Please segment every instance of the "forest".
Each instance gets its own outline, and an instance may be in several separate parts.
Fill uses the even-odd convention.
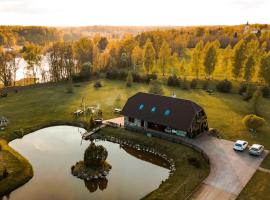
[[[168,84],[177,85],[182,81],[207,80],[219,80],[234,81],[242,83],[253,83],[265,85],[270,85],[270,25],[254,24],[248,24],[233,26],[177,27],[146,28],[140,27],[117,27],[101,27],[99,33],[93,28],[61,28],[35,27],[5,26],[0,27],[0,80],[5,87],[15,85],[19,59],[24,59],[27,64],[26,68],[29,76],[37,82],[57,82],[69,80],[74,81],[88,80],[93,76],[105,76],[111,79],[120,79],[125,80],[131,77],[132,81],[146,81],[154,77],[162,79],[168,79]],[[42,69],[41,61],[46,56],[49,69]],[[122,35],[114,38],[115,31],[120,32],[123,30]],[[37,80],[38,70],[42,76],[42,80]],[[67,37],[67,33],[73,35],[72,37]]]

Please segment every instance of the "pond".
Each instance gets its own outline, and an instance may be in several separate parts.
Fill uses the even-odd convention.
[[[103,181],[87,182],[71,175],[71,166],[78,161],[83,159],[84,152],[90,143],[89,141],[81,140],[81,135],[78,128],[67,126],[58,126],[54,127],[46,128],[25,136],[21,139],[17,139],[9,143],[10,146],[19,152],[29,160],[33,167],[34,175],[30,181],[10,194],[9,197],[10,200],[32,200],[36,199],[41,200],[65,200],[78,199],[83,200],[96,199],[103,200],[108,199],[113,200],[140,199],[152,191],[158,188],[161,182],[169,177],[169,169],[162,166],[165,164],[163,160],[159,160],[155,157],[152,158],[148,155],[140,155],[143,153],[127,148],[122,148],[117,144],[105,141],[95,141],[96,144],[104,146],[108,152],[108,156],[107,161],[112,165],[112,169],[107,177]]]

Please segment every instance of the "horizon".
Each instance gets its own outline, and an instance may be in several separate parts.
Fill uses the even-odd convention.
[[[244,24],[248,21],[252,24],[269,24],[270,15],[267,9],[270,7],[270,3],[266,0],[227,0],[221,1],[207,0],[203,1],[195,0],[191,0],[188,2],[180,2],[176,0],[167,0],[165,4],[162,0],[142,2],[144,0],[132,1],[127,2],[123,0],[108,1],[108,0],[93,1],[77,0],[78,1],[70,0],[66,1],[62,0],[58,1],[49,0],[45,2],[40,0],[0,0],[0,25],[7,25],[34,26],[64,27],[104,26],[107,26],[158,27],[168,27],[207,26],[214,26],[235,25]]]

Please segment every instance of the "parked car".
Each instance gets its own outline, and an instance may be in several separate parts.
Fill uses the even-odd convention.
[[[263,153],[264,149],[264,146],[259,144],[253,144],[249,149],[249,154],[257,156],[259,156]]]
[[[248,142],[246,141],[241,140],[237,140],[234,145],[233,148],[234,150],[239,151],[243,151],[247,148],[248,144]]]
[[[122,110],[118,108],[115,108],[114,111],[114,113],[119,114],[123,111]]]

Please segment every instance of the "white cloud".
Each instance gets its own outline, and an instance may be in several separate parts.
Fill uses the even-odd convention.
[[[252,23],[269,23],[270,12],[266,9],[270,7],[270,1],[266,0],[225,0],[221,1],[215,0],[163,0],[85,0],[5,0],[0,0],[0,24],[46,25],[61,26],[70,25],[190,25],[235,24],[244,23],[248,20]]]

